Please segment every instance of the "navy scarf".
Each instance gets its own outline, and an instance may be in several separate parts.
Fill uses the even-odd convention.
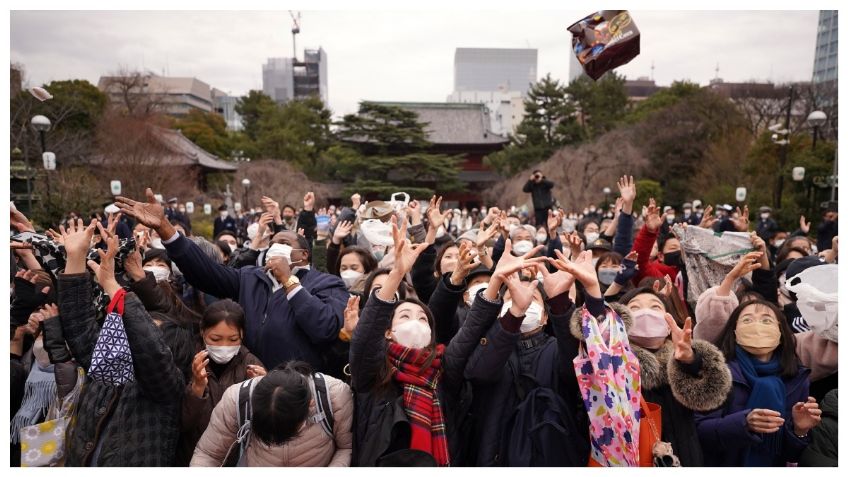
[[[778,353],[774,354],[768,362],[763,362],[750,355],[747,351],[736,345],[736,358],[742,372],[751,389],[750,395],[747,402],[747,409],[768,409],[780,412],[782,418],[787,419],[786,398],[786,389],[781,375],[782,371]],[[783,428],[777,432],[770,434],[761,434],[763,442],[749,450],[745,459],[745,466],[773,466],[775,458],[782,452]]]

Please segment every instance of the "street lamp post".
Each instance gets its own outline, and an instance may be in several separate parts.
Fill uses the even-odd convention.
[[[816,147],[817,139],[819,128],[825,124],[827,120],[827,116],[824,112],[816,110],[810,113],[807,118],[807,122],[813,127],[813,141],[812,146],[813,152]]]
[[[51,129],[51,123],[49,119],[42,115],[36,115],[31,120],[32,127],[38,132],[40,141],[42,156],[47,152],[46,147],[46,133]],[[47,193],[47,201],[49,206],[51,201],[50,184],[50,179],[49,170],[46,170],[45,173]]]
[[[242,185],[244,190],[243,195],[243,207],[245,210],[249,208],[248,201],[247,202],[248,191],[250,187],[251,183],[251,182],[248,178],[244,178],[241,182]]]
[[[603,187],[603,192],[605,196],[605,204],[604,209],[609,209],[609,198],[611,191],[612,190],[608,187]]]

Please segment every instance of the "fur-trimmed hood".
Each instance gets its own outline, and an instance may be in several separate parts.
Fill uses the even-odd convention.
[[[631,343],[631,348],[639,361],[641,370],[641,383],[644,389],[655,390],[667,385],[670,387],[675,398],[681,405],[695,411],[704,412],[718,408],[724,403],[731,389],[732,384],[731,373],[720,350],[708,341],[693,339],[692,347],[696,357],[696,365],[700,362],[698,369],[694,369],[673,359],[674,351],[673,341],[669,337],[660,349],[654,352]],[[572,336],[583,342],[581,327],[583,307],[579,307],[572,315],[569,325]],[[627,331],[634,324],[632,315],[627,307],[618,303],[606,303],[610,308],[622,318]]]

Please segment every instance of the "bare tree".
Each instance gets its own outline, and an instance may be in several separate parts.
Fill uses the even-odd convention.
[[[134,116],[147,116],[162,111],[167,103],[167,89],[154,79],[155,75],[151,73],[144,73],[137,70],[130,70],[123,65],[119,70],[101,78],[98,87],[109,96],[113,105],[126,114]]]

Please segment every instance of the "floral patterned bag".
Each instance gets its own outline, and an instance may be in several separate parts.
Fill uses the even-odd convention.
[[[573,361],[578,383],[588,415],[591,449],[589,466],[639,466],[639,441],[641,393],[640,365],[630,346],[621,317],[608,308],[605,314],[606,318],[601,325],[584,307],[581,328],[585,342],[581,342],[579,354]],[[604,329],[609,329],[609,343],[605,342],[603,334]]]
[[[75,387],[65,398],[51,406],[45,422],[26,427],[20,430],[21,454],[21,467],[47,467],[62,466],[65,456],[65,438],[67,429],[72,423],[74,416],[74,410],[80,394],[85,377],[84,369],[78,367]]]

